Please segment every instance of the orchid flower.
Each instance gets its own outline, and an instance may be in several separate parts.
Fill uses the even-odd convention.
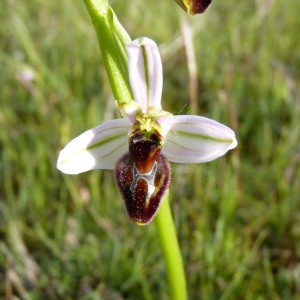
[[[95,169],[115,169],[116,182],[124,199],[129,216],[136,224],[147,224],[153,219],[159,207],[160,202],[168,188],[170,180],[170,172],[169,161],[179,163],[201,163],[213,160],[223,155],[229,150],[234,148],[237,144],[234,132],[228,127],[208,118],[192,115],[180,115],[174,116],[170,113],[163,110],[161,106],[161,98],[163,82],[162,71],[162,63],[157,46],[154,41],[144,37],[136,40],[127,45],[128,65],[130,83],[134,97],[134,101],[127,101],[117,100],[116,105],[124,118],[110,120],[83,133],[67,144],[60,153],[57,164],[57,168],[66,174],[76,174]]]

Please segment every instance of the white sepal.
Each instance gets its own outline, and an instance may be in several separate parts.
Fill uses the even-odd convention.
[[[162,68],[162,64],[158,48],[154,41],[146,37],[142,37],[135,40],[126,46],[126,48],[128,55],[128,64],[130,83],[134,96],[134,100],[140,104],[143,113],[147,112],[148,107],[154,106],[160,108],[161,108],[161,100],[163,80]]]
[[[132,125],[130,121],[126,119],[116,119],[104,123],[85,132],[80,135],[67,144],[64,149],[60,152],[57,164],[57,168],[64,173],[69,174],[76,174],[95,169],[114,169],[116,163],[119,158],[128,151],[128,132]]]
[[[162,152],[169,160],[178,163],[201,163],[213,160],[225,154],[229,150],[235,148],[237,144],[234,131],[228,127],[218,122],[204,117],[187,115],[182,115],[165,119],[161,124],[164,131],[165,141]]]

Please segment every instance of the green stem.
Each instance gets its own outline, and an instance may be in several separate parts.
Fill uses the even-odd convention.
[[[180,249],[176,233],[171,211],[169,201],[169,193],[167,193],[162,202],[157,215],[154,220],[156,227],[157,232],[167,271],[168,280],[171,293],[171,300],[184,300],[188,299],[187,294],[186,281]]]
[[[96,32],[102,56],[108,76],[114,96],[116,100],[129,101],[133,99],[129,82],[128,69],[128,61],[125,46],[132,41],[129,36],[118,20],[116,16],[106,0],[83,0],[90,16]]]

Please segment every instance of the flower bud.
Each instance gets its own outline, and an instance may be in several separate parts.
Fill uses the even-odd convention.
[[[193,15],[203,13],[208,7],[211,3],[212,0],[176,0],[176,1],[184,10],[188,12],[188,14]]]

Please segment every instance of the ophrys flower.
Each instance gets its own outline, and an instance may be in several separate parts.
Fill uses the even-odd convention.
[[[168,160],[177,163],[198,163],[207,162],[222,156],[229,150],[236,147],[237,143],[234,132],[226,126],[205,117],[190,115],[182,115],[174,116],[170,113],[163,110],[161,106],[161,97],[163,80],[161,59],[155,42],[147,38],[140,38],[127,45],[129,75],[134,101],[125,102],[121,100],[116,101],[116,105],[125,118],[115,119],[102,124],[85,132],[70,142],[60,153],[57,164],[57,168],[66,174],[76,174],[95,169],[111,169],[115,170],[116,181],[124,200],[130,219],[139,224],[147,224],[153,219],[159,207],[160,201],[169,187],[170,177],[170,170]]]

